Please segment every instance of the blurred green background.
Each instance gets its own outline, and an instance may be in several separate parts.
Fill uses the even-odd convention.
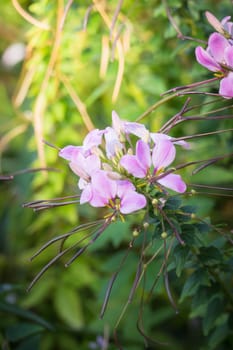
[[[104,128],[111,123],[111,110],[116,110],[122,119],[134,121],[152,105],[160,99],[162,93],[171,88],[210,78],[212,74],[196,63],[194,53],[197,41],[179,39],[167,16],[164,3],[156,0],[94,1],[37,0],[33,1],[6,0],[0,3],[0,101],[0,166],[2,175],[13,174],[21,170],[47,166],[57,170],[18,174],[11,180],[1,180],[0,185],[0,342],[2,349],[33,350],[116,349],[112,330],[129,295],[138,261],[138,250],[132,251],[113,288],[108,307],[103,319],[98,319],[109,279],[117,269],[132,236],[132,230],[138,218],[130,216],[126,223],[114,223],[98,241],[68,268],[64,268],[65,259],[51,267],[28,294],[25,290],[37,273],[57,253],[57,247],[50,247],[32,262],[28,260],[41,245],[57,235],[67,232],[80,224],[102,218],[103,211],[84,206],[73,205],[37,212],[22,207],[23,203],[38,199],[48,199],[77,194],[77,177],[69,170],[65,161],[58,158],[57,150],[42,143],[41,138],[61,148],[69,144],[79,145],[92,126]],[[209,349],[202,333],[198,317],[189,318],[189,299],[178,306],[180,313],[176,314],[170,304],[161,280],[144,310],[145,332],[152,338],[169,344],[165,348],[175,350]],[[232,1],[217,1],[167,0],[171,15],[184,35],[206,41],[212,30],[204,15],[205,10],[211,11],[219,19],[232,14]],[[192,151],[178,151],[179,162],[208,158],[232,152],[232,137],[229,132],[220,135],[191,140]],[[214,223],[232,222],[232,199],[218,196],[201,195],[196,198],[186,198],[187,202],[198,206],[198,214],[203,217],[212,217]],[[138,292],[119,325],[119,339],[124,349],[138,350],[144,348],[144,341],[137,329],[136,322],[140,308],[140,293]],[[181,173],[188,183],[200,183],[226,187],[232,185],[232,162],[228,158],[191,177],[190,167]],[[171,100],[161,106],[143,120],[146,126],[155,132],[171,117],[180,111],[187,97],[183,96]],[[196,133],[213,131],[232,127],[231,120],[216,120],[184,123],[172,130],[171,135],[179,137]],[[192,105],[201,105],[191,112],[196,116],[227,105],[229,109],[220,112],[226,115],[232,113],[231,101],[200,106],[212,98],[198,95],[192,98]],[[174,277],[175,297],[177,301],[184,282],[184,275],[178,279]],[[154,270],[148,272],[147,278],[153,282],[161,264],[159,260]],[[215,346],[220,350],[230,350],[229,341]],[[217,92],[217,84],[212,87],[205,87],[207,91]],[[151,344],[151,350],[165,347]],[[109,344],[104,344],[102,339],[109,339]]]

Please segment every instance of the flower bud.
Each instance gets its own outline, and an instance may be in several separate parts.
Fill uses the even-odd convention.
[[[149,227],[149,223],[148,222],[144,222],[143,225],[144,229],[147,229]]]
[[[158,200],[155,198],[154,198],[151,203],[152,203],[152,204],[155,208],[158,204]]]
[[[207,19],[210,24],[215,30],[221,34],[225,35],[223,34],[225,34],[224,28],[223,30],[221,23],[213,14],[208,11],[206,11],[205,14]]]
[[[139,233],[139,230],[135,229],[132,234],[134,238],[135,236],[135,238],[138,237]]]
[[[167,236],[167,232],[163,231],[165,232],[162,232],[161,237],[162,239],[166,239],[168,235]]]

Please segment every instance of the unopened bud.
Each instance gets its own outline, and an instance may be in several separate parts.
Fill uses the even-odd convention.
[[[162,239],[166,239],[168,235],[167,236],[167,232],[163,231],[165,232],[162,232],[161,237]]]
[[[211,13],[208,11],[206,11],[205,14],[207,19],[210,24],[215,30],[221,34],[225,35],[225,32],[222,26],[220,21]]]
[[[196,218],[196,214],[194,213],[191,214],[191,219],[195,219]]]
[[[195,195],[196,193],[197,192],[193,189],[190,191],[191,195]]]
[[[147,229],[149,227],[149,223],[148,222],[144,222],[143,225],[144,229]]]
[[[155,197],[152,201],[152,205],[155,206],[159,205],[158,204],[158,201]]]
[[[135,237],[138,237],[139,233],[140,232],[136,229],[135,229],[132,234],[134,238]]]

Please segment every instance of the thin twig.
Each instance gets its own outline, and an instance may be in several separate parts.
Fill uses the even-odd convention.
[[[125,263],[131,249],[132,249],[134,242],[134,238],[130,243],[127,250],[122,259],[117,270],[112,276],[108,284],[107,290],[106,291],[104,301],[101,310],[100,314],[100,318],[102,319],[106,310],[110,296],[114,283],[119,274],[120,271],[124,264]]]
[[[4,178],[12,179],[16,176],[19,175],[27,174],[28,173],[32,173],[40,171],[50,171],[59,172],[60,170],[55,168],[49,167],[40,167],[38,168],[31,168],[19,170],[12,173],[8,175],[8,174],[4,175],[0,175]]]
[[[233,188],[228,188],[224,187],[214,186],[199,184],[195,184],[191,183],[190,186],[196,187],[209,189],[213,189],[223,191],[233,191]]]
[[[73,0],[68,0],[68,1],[65,7],[64,11],[63,16],[60,23],[60,30],[62,30],[64,25],[65,20],[67,16],[69,10],[73,2]]]
[[[179,138],[175,138],[175,141],[186,140],[190,139],[197,138],[205,136],[209,136],[217,134],[225,133],[226,132],[233,131],[233,128],[231,128],[227,129],[220,130],[204,133],[196,134],[188,136],[180,137]]]
[[[107,219],[106,219],[104,224],[99,228],[95,234],[95,235],[85,246],[81,248],[74,254],[72,258],[68,260],[69,261],[65,263],[65,267],[67,267],[76,259],[85,252],[88,247],[93,244],[104,231],[111,223],[112,221],[112,217],[114,216],[112,216]]]
[[[177,34],[177,37],[182,40],[188,40],[195,41],[201,43],[208,44],[205,41],[188,36],[183,35],[183,34],[179,28],[175,20],[171,14],[170,8],[168,7],[167,2],[168,1],[164,0],[163,1],[166,11],[167,15],[170,22],[175,30]]]
[[[164,124],[159,131],[161,133],[166,133],[180,121],[181,118],[182,120],[182,115],[186,112],[188,104],[190,103],[191,99],[192,98],[188,98],[185,102],[182,108],[179,113],[178,113]]]
[[[35,253],[33,255],[30,259],[31,261],[38,256],[42,252],[51,245],[55,243],[60,240],[65,239],[63,238],[69,237],[75,233],[78,233],[79,231],[88,229],[103,223],[103,220],[99,220],[101,221],[95,221],[97,222],[83,224],[76,227],[67,233],[60,235],[52,239],[47,242]]]
[[[169,90],[160,95],[163,96],[164,96],[171,93],[177,92],[181,90],[186,90],[190,89],[204,85],[214,82],[220,79],[217,77],[216,77],[206,80],[182,86],[180,86],[173,88]]]

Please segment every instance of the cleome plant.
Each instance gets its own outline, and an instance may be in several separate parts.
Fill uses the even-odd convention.
[[[50,146],[56,163],[64,174],[63,183],[68,179],[69,184],[66,194],[52,198],[41,199],[38,189],[36,200],[25,203],[22,207],[45,212],[49,209],[60,210],[65,221],[67,207],[81,213],[74,227],[64,233],[60,232],[47,239],[31,257],[32,262],[51,249],[52,254],[45,255],[43,266],[29,284],[28,290],[33,292],[42,281],[45,274],[60,264],[68,269],[64,272],[59,271],[59,276],[68,273],[70,267],[78,271],[80,259],[91,259],[97,255],[106,270],[100,270],[95,276],[95,293],[101,293],[100,309],[94,311],[94,318],[101,318],[109,328],[96,336],[96,340],[84,345],[91,349],[128,349],[125,340],[124,320],[131,311],[143,345],[134,349],[174,349],[171,340],[154,331],[153,315],[159,295],[163,294],[163,301],[175,321],[186,311],[190,320],[197,323],[203,338],[203,344],[197,343],[196,349],[230,349],[233,345],[233,234],[231,223],[218,222],[212,217],[199,212],[205,197],[218,197],[232,199],[233,188],[222,185],[217,165],[224,164],[232,173],[232,111],[233,85],[233,24],[230,15],[219,20],[210,11],[205,11],[205,19],[214,31],[210,33],[207,40],[197,39],[183,35],[167,2],[163,1],[161,6],[179,38],[195,43],[195,62],[200,70],[207,69],[207,78],[196,82],[172,88],[162,94],[159,100],[139,112],[139,116],[134,118],[130,112],[123,113],[124,117],[114,109],[103,122],[90,118],[84,105],[65,75],[66,67],[55,75],[49,98],[45,103],[42,89],[36,103],[34,119],[34,135],[40,166],[31,171],[43,170],[45,177],[37,178],[37,188],[45,181],[56,183],[56,171],[47,167],[44,146]],[[67,121],[59,146],[53,144],[54,139],[44,142],[40,116],[49,105],[49,99],[53,99],[53,88],[59,90],[59,83],[68,91],[88,131],[83,139],[83,132],[72,131],[70,140],[67,131],[73,126]],[[112,61],[115,55],[118,62],[117,78],[113,88],[112,101],[117,100],[123,78],[123,59],[122,51],[126,46],[126,35],[130,29],[128,19],[121,14],[122,1],[118,2],[113,21],[109,22],[102,1],[95,1],[87,8],[84,16],[86,27],[92,11],[99,12],[111,33],[112,43]],[[164,117],[166,122],[156,123],[151,117],[158,109],[171,103],[173,111],[177,107],[182,97],[182,108]],[[56,33],[57,46],[62,42],[60,35],[73,2],[68,1]],[[41,86],[48,88],[57,48],[55,44],[49,67]],[[104,36],[100,76],[104,77],[107,63],[103,60],[110,54],[106,50],[106,36]],[[127,282],[120,304],[114,308],[114,300],[124,281],[124,275]],[[115,32],[117,18],[124,22],[124,38],[121,31]],[[207,130],[210,122],[222,122],[217,129]],[[207,156],[198,149],[200,142],[208,149]],[[13,179],[18,173],[1,176],[2,180]],[[195,176],[200,176],[205,182],[196,183]],[[195,127],[198,122],[203,123],[203,131]],[[103,272],[105,283],[97,283]],[[85,324],[83,320],[79,329],[81,334]],[[61,98],[68,104],[62,89]],[[110,258],[102,257],[107,249]],[[98,268],[90,263],[90,271]],[[90,53],[86,47],[84,56]],[[221,144],[225,145],[222,153]],[[88,283],[83,288],[89,288]]]

